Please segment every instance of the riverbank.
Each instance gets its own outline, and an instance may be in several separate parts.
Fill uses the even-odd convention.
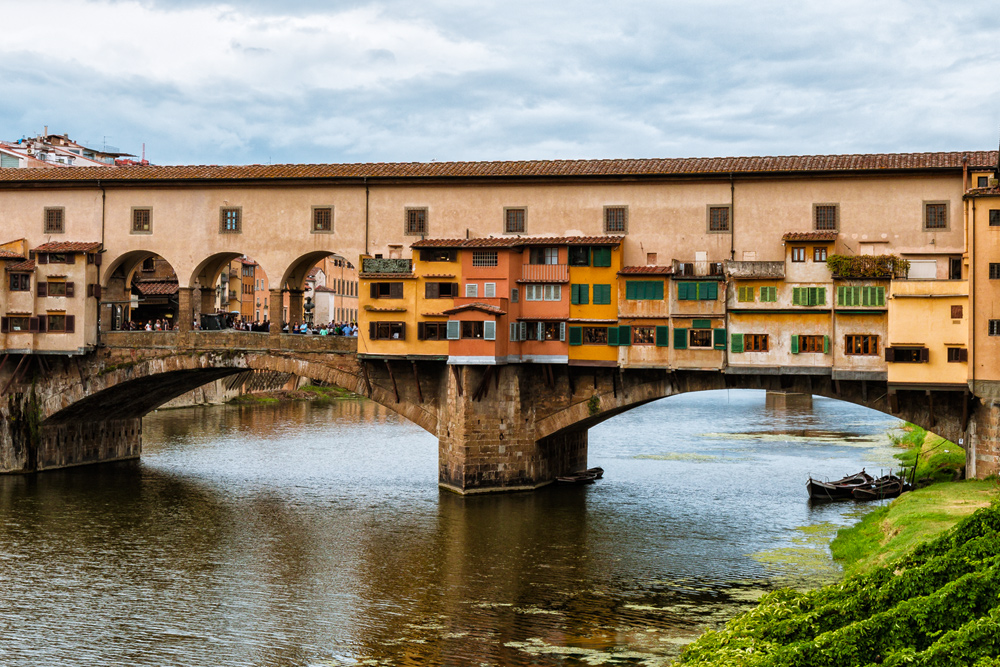
[[[299,400],[314,401],[334,400],[359,397],[358,395],[344,388],[333,386],[306,385],[297,389],[291,390],[279,390],[264,392],[258,392],[245,394],[235,397],[228,401],[229,404],[246,405],[272,404],[284,401],[295,401]]]

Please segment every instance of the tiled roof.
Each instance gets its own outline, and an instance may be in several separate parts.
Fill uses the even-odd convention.
[[[35,248],[35,252],[73,253],[92,252],[101,248],[101,242],[66,242],[58,241],[43,244]]]
[[[449,315],[469,310],[476,310],[487,313],[497,315],[503,315],[507,313],[497,306],[478,302],[458,306],[454,308],[443,311],[443,314]]]
[[[455,274],[422,274],[421,277],[424,278],[456,278]]]
[[[673,273],[673,267],[671,266],[647,265],[649,266],[636,266],[624,267],[619,271],[619,275],[669,275]]]
[[[177,281],[142,281],[136,283],[136,287],[143,296],[173,295],[177,293],[179,286]]]
[[[324,285],[320,285],[315,287],[314,291],[321,293],[335,293],[334,289]]]
[[[5,250],[0,250],[0,260],[13,259],[24,259],[23,255],[19,253],[11,251]]]
[[[8,264],[6,267],[7,270],[12,271],[33,271],[35,268],[35,260],[28,260],[13,264]]]
[[[409,279],[414,279],[417,277],[411,273],[367,273],[361,272],[358,277],[365,279],[394,279],[398,280]]]
[[[447,315],[446,313],[442,312],[437,313],[429,312],[427,313],[421,313],[422,316],[427,317],[446,317]]]
[[[521,236],[486,237],[471,239],[422,239],[411,244],[411,248],[504,248],[544,245],[548,246],[559,245],[619,245],[625,236],[615,235],[610,236],[527,237]]]
[[[997,163],[997,151],[955,151],[951,152],[827,155],[626,159],[395,163],[249,165],[237,166],[152,166],[80,167],[69,169],[0,169],[0,182],[67,181],[135,182],[304,179],[350,179],[515,178],[620,177],[746,174],[944,169],[960,170],[967,156],[969,168],[993,168]]]
[[[783,235],[782,240],[787,241],[802,241],[831,242],[836,241],[839,232],[833,231],[806,231],[804,232],[788,232]]]
[[[986,187],[984,188],[975,188],[967,192],[966,197],[993,196],[1000,195],[1000,187]]]

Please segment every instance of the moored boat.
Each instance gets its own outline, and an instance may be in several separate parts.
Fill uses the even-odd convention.
[[[826,482],[809,477],[806,485],[810,500],[821,501],[853,498],[852,490],[870,485],[876,480],[863,469],[858,473],[830,482]]]
[[[592,483],[597,479],[602,478],[604,470],[600,467],[594,467],[589,469],[575,472],[567,475],[557,477],[555,481],[566,484],[588,484]]]
[[[852,490],[852,497],[857,500],[874,500],[897,497],[906,490],[908,485],[900,478],[894,475],[890,474],[879,478],[869,485],[856,488]]]

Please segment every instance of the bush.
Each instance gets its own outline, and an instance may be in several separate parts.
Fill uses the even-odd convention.
[[[875,278],[902,278],[906,276],[910,266],[910,262],[895,255],[859,255],[855,256],[837,255],[830,255],[827,259],[827,265],[833,275],[843,278],[852,279]]]

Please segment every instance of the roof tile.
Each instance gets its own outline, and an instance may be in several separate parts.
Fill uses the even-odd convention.
[[[782,240],[787,241],[805,241],[828,242],[836,241],[839,232],[833,231],[805,231],[803,232],[787,232],[783,235]]]
[[[669,275],[673,274],[674,270],[672,266],[647,265],[648,266],[636,266],[624,267],[619,271],[619,275]]]
[[[37,252],[75,253],[92,252],[101,248],[101,242],[69,242],[57,241],[43,244],[33,249]]]
[[[457,313],[468,310],[476,310],[496,315],[503,315],[507,313],[497,306],[479,302],[470,303],[462,305],[443,311],[443,314],[448,315]]]

